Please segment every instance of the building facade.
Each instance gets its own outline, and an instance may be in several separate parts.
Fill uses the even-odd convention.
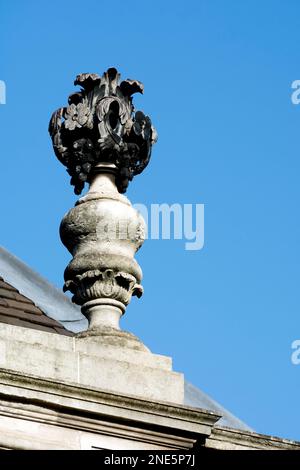
[[[5,449],[50,449],[169,450],[196,450],[205,447],[212,449],[300,449],[300,443],[258,434],[193,385],[185,382],[183,374],[172,371],[171,358],[152,354],[132,334],[109,335],[100,342],[97,336],[82,336],[80,332],[86,331],[87,323],[79,308],[58,290],[1,247],[0,257],[0,448]]]

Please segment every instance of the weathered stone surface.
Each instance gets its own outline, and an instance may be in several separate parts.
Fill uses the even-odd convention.
[[[183,406],[112,393],[87,387],[26,375],[0,369],[0,447],[22,449],[92,449],[190,449],[196,444],[202,442],[211,432],[212,427],[219,418],[216,414],[198,409],[187,408]]]
[[[170,371],[172,370],[172,359],[169,357],[150,353],[150,352],[143,344],[143,348],[137,348],[135,342],[131,345],[131,334],[124,334],[127,332],[120,331],[122,338],[121,345],[119,342],[119,338],[109,335],[101,336],[101,342],[97,336],[94,337],[90,335],[84,338],[78,337],[78,335],[74,341],[74,347],[75,351],[81,352],[91,356],[113,359],[128,362],[153,368],[164,369]]]
[[[74,337],[63,336],[58,334],[47,333],[33,329],[20,327],[13,325],[0,323],[0,339],[3,344],[14,341],[19,342],[23,342],[29,344],[42,344],[46,348],[52,349],[56,349],[60,351],[68,351],[72,352],[74,349]]]
[[[149,117],[139,111],[135,112],[132,102],[132,95],[137,92],[143,93],[143,85],[135,80],[126,80],[120,83],[120,75],[115,68],[110,68],[101,77],[96,74],[83,74],[76,76],[75,85],[81,85],[82,89],[69,97],[69,106],[57,110],[52,116],[49,127],[55,153],[58,158],[67,168],[76,194],[80,194],[86,182],[90,184],[88,194],[81,198],[62,220],[60,231],[61,239],[73,257],[66,269],[64,289],[72,292],[74,302],[82,306],[82,312],[89,321],[89,329],[100,334],[103,327],[119,329],[119,321],[133,295],[140,297],[144,291],[141,285],[142,271],[133,257],[145,239],[145,223],[142,217],[131,205],[128,199],[121,195],[126,189],[133,176],[142,172],[150,160],[152,144],[156,141],[157,135]]]
[[[77,335],[76,338],[78,340],[82,339],[84,346],[97,341],[97,336],[101,337],[101,341],[98,340],[99,346],[106,347],[112,346],[120,350],[124,349],[125,355],[127,356],[129,350],[135,350],[139,352],[145,352],[150,353],[150,351],[136,336],[131,333],[122,330],[118,330],[115,328],[104,326],[94,330],[94,329],[85,331]]]
[[[8,370],[13,370],[28,374],[75,383],[110,391],[181,404],[184,402],[184,386],[183,375],[172,371],[170,358],[154,355],[145,347],[138,349],[135,345],[140,343],[133,335],[119,331],[117,337],[113,334],[108,334],[103,336],[71,337],[60,336],[48,333],[0,324],[0,366]]]
[[[88,320],[90,330],[101,332],[104,327],[119,329],[119,320],[133,296],[141,297],[143,290],[141,285],[142,271],[133,257],[145,239],[145,223],[142,217],[131,205],[128,199],[120,194],[124,192],[133,176],[142,172],[150,160],[152,144],[156,141],[157,136],[150,119],[140,111],[134,112],[132,101],[132,94],[143,91],[143,86],[139,81],[127,80],[120,83],[120,76],[116,69],[110,68],[101,77],[96,74],[81,74],[76,78],[75,85],[80,85],[82,89],[69,97],[69,106],[57,110],[52,116],[49,127],[55,153],[58,158],[67,168],[76,194],[80,194],[86,181],[90,186],[87,195],[81,198],[62,220],[60,230],[61,239],[73,257],[66,269],[64,289],[72,292],[74,302],[82,306],[82,312]]]
[[[300,450],[300,443],[244,431],[240,431],[217,427],[220,416],[205,410],[107,392],[80,385],[70,384],[61,381],[42,378],[6,370],[0,369],[0,448],[15,449],[120,449],[135,450],[140,449],[155,450],[197,449],[201,446],[218,449]]]
[[[132,206],[127,198],[119,194],[115,184],[115,166],[102,164],[98,168],[100,173],[95,175],[87,195],[66,214],[61,223],[60,232],[62,241],[74,257],[65,270],[65,281],[64,290],[70,290],[73,294],[73,301],[82,306],[82,312],[89,321],[89,331],[99,331],[106,327],[119,329],[119,320],[132,296],[140,297],[144,291],[141,285],[142,271],[134,257],[135,253],[141,246],[145,237],[145,223],[142,217]]]
[[[99,175],[94,179],[97,184],[92,186],[88,194],[96,194],[100,185],[103,197],[99,197],[91,200],[87,198],[68,212],[61,222],[60,231],[62,241],[74,257],[65,270],[65,290],[69,290],[74,294],[73,301],[81,305],[91,300],[105,297],[114,299],[120,302],[125,306],[129,303],[131,295],[141,296],[142,290],[140,285],[142,274],[140,267],[134,259],[134,254],[141,246],[144,240],[145,222],[141,216],[131,205],[128,199],[119,194],[114,184],[114,175]]]
[[[138,396],[169,402],[183,404],[184,400],[183,380],[183,375],[178,373],[145,366],[141,363],[135,364],[131,362],[119,361],[106,358],[97,357],[97,369],[95,366],[95,358],[79,352],[79,367],[78,365],[80,383],[84,385],[91,385],[103,389],[121,393],[126,393]]]
[[[244,431],[223,427],[214,426],[211,434],[206,441],[206,447],[218,450],[300,450],[300,443],[298,442],[271,436],[255,433],[257,432]]]
[[[78,367],[77,358],[74,353],[58,349],[48,348],[41,343],[36,343],[32,344],[21,341],[8,340],[0,339],[1,351],[4,352],[4,358],[2,355],[1,365],[6,368],[22,372],[55,379],[64,379],[71,382],[77,382],[78,378]],[[41,332],[43,335],[48,333]]]

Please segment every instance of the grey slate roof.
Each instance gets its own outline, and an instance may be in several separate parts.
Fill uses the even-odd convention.
[[[59,290],[17,258],[2,247],[0,245],[0,275],[5,281],[18,290],[20,294],[28,298],[49,317],[59,322],[68,330],[74,333],[78,333],[87,329],[87,320],[82,314],[79,307],[72,303],[70,299]],[[194,386],[190,383],[185,381],[185,404],[191,406],[215,412],[223,416],[218,423],[219,425],[242,430],[253,431],[252,429],[199,389]]]
[[[73,304],[70,299],[54,286],[5,249],[0,246],[0,276],[8,283],[19,291],[23,295],[34,302],[46,315],[62,324],[68,330],[76,333],[87,329],[87,320],[82,314],[79,307]]]
[[[216,413],[222,415],[222,418],[218,421],[217,425],[241,430],[250,431],[255,431],[247,425],[206,394],[201,390],[196,387],[189,382],[185,381],[185,385],[184,400],[186,405],[200,408],[215,412]]]

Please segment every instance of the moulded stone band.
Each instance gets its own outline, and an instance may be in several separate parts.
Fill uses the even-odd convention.
[[[93,307],[100,305],[108,305],[113,306],[119,308],[122,312],[123,315],[124,313],[126,308],[124,304],[121,302],[117,300],[109,298],[101,298],[97,299],[91,300],[85,303],[82,307],[82,311],[83,313],[87,310]]]

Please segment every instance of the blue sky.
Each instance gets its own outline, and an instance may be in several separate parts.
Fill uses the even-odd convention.
[[[127,194],[131,201],[147,204],[156,203],[205,204],[205,247],[199,251],[185,251],[183,241],[147,240],[137,257],[143,269],[145,294],[141,300],[133,299],[123,320],[123,327],[135,333],[155,352],[172,356],[175,370],[183,371],[187,379],[210,395],[259,432],[300,440],[300,412],[299,401],[300,367],[291,363],[291,342],[300,338],[300,225],[299,221],[300,107],[291,103],[291,83],[300,77],[300,3],[296,0],[246,0],[216,0],[131,2],[77,1],[0,0],[0,79],[6,82],[8,102],[0,107],[1,163],[1,220],[0,243],[58,286],[62,285],[63,270],[71,257],[59,240],[58,227],[63,215],[76,201],[65,170],[54,156],[47,130],[50,115],[58,107],[66,104],[67,96],[74,91],[73,80],[79,72],[101,72],[115,65],[123,76],[138,79],[145,84],[145,96],[136,96],[135,105],[151,115],[159,135],[149,168],[131,183]]]

